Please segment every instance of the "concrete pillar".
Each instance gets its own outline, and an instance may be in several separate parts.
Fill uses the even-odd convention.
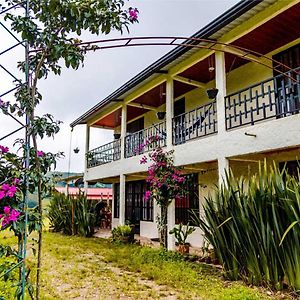
[[[218,171],[219,185],[220,187],[223,182],[223,178],[224,180],[226,177],[226,170],[228,173],[229,169],[229,161],[228,159],[224,157],[220,157],[219,159],[218,157]]]
[[[115,192],[116,184],[114,183],[112,183],[112,204],[111,208],[112,218],[111,228],[115,227],[112,225],[114,225],[113,222],[114,224],[113,220],[115,215],[115,201],[117,201],[116,197],[115,196]]]
[[[90,143],[90,127],[87,123],[86,128],[86,132],[85,149],[85,157],[84,155],[85,161],[85,167],[84,178],[85,176],[86,177],[88,170],[87,157],[88,151],[89,153]],[[84,180],[84,193],[87,194],[88,183],[89,182],[85,180],[85,177]]]
[[[173,109],[174,111],[174,82],[172,78],[170,77],[169,76],[166,82],[166,132],[167,136],[166,141],[167,149],[169,150],[173,148],[172,133],[172,127],[173,127],[172,123],[172,119],[174,114]]]
[[[120,225],[124,225],[125,223],[125,207],[126,203],[125,196],[126,196],[125,189],[126,178],[124,174],[121,174],[120,177],[120,195],[119,212],[119,223]]]
[[[175,238],[174,234],[172,235],[169,234],[169,231],[175,227],[175,200],[173,200],[169,206],[168,209],[168,219],[167,217],[168,225],[167,229],[168,233],[168,237],[167,240],[168,250],[174,250],[176,249],[175,242]]]
[[[227,92],[226,91],[226,79],[225,58],[225,54],[224,52],[216,51],[215,56],[215,72],[216,76],[215,80],[216,84],[216,88],[218,89],[218,93],[216,98],[217,110],[218,134],[222,134],[226,131],[225,122],[225,100],[224,100]]]
[[[127,130],[127,106],[124,102],[122,107],[121,122],[121,159],[125,158],[125,138]]]

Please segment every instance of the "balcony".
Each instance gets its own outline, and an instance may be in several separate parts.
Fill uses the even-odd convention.
[[[256,84],[236,92],[225,97],[225,121],[227,130],[231,130],[243,126],[251,125],[271,119],[278,119],[293,115],[298,114],[300,110],[300,68],[298,68]],[[121,159],[121,147],[124,147],[124,152],[125,158],[133,157],[147,152],[157,147],[165,147],[167,135],[166,130],[166,121],[155,124],[148,128],[132,133],[126,135],[122,144],[120,139],[99,147],[88,152],[87,157],[87,166],[89,168],[109,163]],[[188,112],[172,118],[172,139],[173,145],[178,145],[183,144],[191,140],[218,133],[217,114],[217,107],[216,100]]]
[[[203,137],[212,134],[217,133],[217,119],[216,100],[210,103],[199,107],[186,113],[180,115],[173,118],[173,144],[175,145],[182,144],[188,141],[193,139]]]
[[[166,122],[161,122],[150,127],[130,134],[126,135],[125,140],[125,156],[126,158],[142,154],[151,150],[157,147],[166,147]]]
[[[269,79],[234,93],[225,97],[226,125],[226,129],[228,130],[247,125],[252,125],[270,119],[276,119],[285,117],[299,113],[300,107],[300,68],[288,72]]]
[[[88,151],[86,159],[87,159],[87,167],[89,168],[109,163],[113,161],[120,160],[121,156],[121,140],[119,139],[101,146],[92,150]]]

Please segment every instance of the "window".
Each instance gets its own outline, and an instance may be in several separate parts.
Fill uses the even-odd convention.
[[[141,220],[146,221],[153,221],[153,199],[145,200],[145,193],[149,186],[146,182],[144,182],[142,198],[142,211]]]
[[[300,90],[298,82],[300,78],[296,71],[290,71],[284,66],[286,66],[292,69],[300,68],[300,44],[299,44],[277,54],[273,56],[273,59],[277,61],[273,63],[274,71],[275,80],[274,80],[276,100],[277,118],[284,117],[292,114],[299,113],[300,109],[300,99],[299,90]],[[288,76],[280,75],[280,72],[288,72]],[[277,64],[278,61],[281,64]]]
[[[126,188],[125,195],[126,199],[125,210],[125,219],[133,223],[139,223],[140,220],[145,221],[153,221],[153,200],[145,200],[144,197],[147,187],[147,183],[143,180],[139,181],[126,182]],[[120,204],[120,185],[121,184],[117,183],[113,185],[114,195],[114,218],[119,218]]]
[[[190,174],[185,176],[186,178],[185,187],[188,192],[187,192],[186,196],[180,199],[176,199],[175,202],[175,220],[176,224],[182,223],[186,225],[188,222],[192,225],[196,225],[193,222],[191,215],[191,211],[195,211],[198,212],[199,210],[199,190],[198,185],[199,187],[198,178],[198,174]]]

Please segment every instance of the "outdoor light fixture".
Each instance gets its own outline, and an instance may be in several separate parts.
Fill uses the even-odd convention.
[[[206,92],[208,96],[209,99],[215,99],[218,93],[218,89],[214,88],[210,88],[212,89],[207,89]]]
[[[158,119],[161,120],[163,120],[165,118],[166,112],[160,111],[158,113],[157,111],[157,115],[156,113]]]
[[[120,139],[121,135],[122,134],[116,133],[114,135],[114,139],[116,140]]]
[[[79,153],[80,149],[77,147],[73,150],[75,154]]]

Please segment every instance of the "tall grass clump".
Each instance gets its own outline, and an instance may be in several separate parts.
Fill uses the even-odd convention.
[[[280,171],[275,164],[268,167],[265,163],[259,167],[259,171],[250,178],[235,178],[230,171],[223,183],[213,196],[207,198],[203,208],[205,212],[202,219],[197,218],[197,223],[204,232],[206,238],[214,248],[217,256],[223,265],[226,277],[233,280],[242,279],[252,284],[261,285],[266,285],[279,290],[286,284],[294,290],[300,291],[300,185],[299,180],[291,176],[284,171]]]
[[[92,236],[95,224],[95,218],[94,209],[95,205],[93,201],[87,200],[86,196],[82,194],[77,195],[77,197],[68,196],[60,193],[55,193],[52,197],[49,204],[48,209],[48,217],[50,221],[50,227],[56,232],[62,232],[65,234],[69,235]]]

